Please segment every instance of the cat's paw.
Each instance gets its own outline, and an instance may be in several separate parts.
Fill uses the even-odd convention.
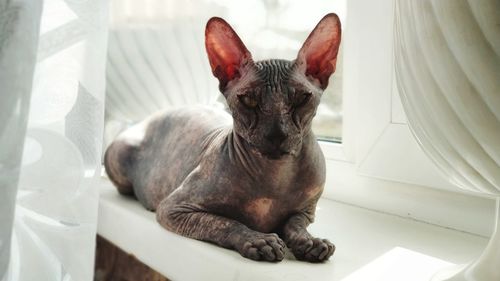
[[[306,236],[301,236],[288,243],[288,246],[291,248],[292,252],[297,259],[300,260],[317,263],[318,262],[322,262],[328,260],[330,256],[332,256],[335,250],[335,246],[327,239],[314,238]]]
[[[242,256],[254,260],[259,260],[272,261],[274,262],[283,260],[284,256],[284,252],[285,244],[278,236],[279,235],[273,233],[269,234],[264,234],[262,233],[249,237],[243,241],[237,250]]]

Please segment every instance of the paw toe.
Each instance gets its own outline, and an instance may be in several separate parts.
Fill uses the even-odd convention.
[[[336,247],[332,243],[325,239],[311,238],[307,240],[309,241],[303,242],[295,246],[292,250],[297,259],[312,262],[322,262],[327,260],[333,253]]]
[[[275,234],[268,234],[261,237],[255,237],[245,242],[242,246],[242,251],[240,252],[242,256],[255,260],[278,261],[283,260],[284,256],[284,242]]]
[[[253,260],[260,260],[261,258],[261,257],[257,248],[252,247],[247,250],[245,255],[244,256]]]
[[[261,250],[263,259],[267,260],[268,261],[272,261],[276,260],[276,255],[273,248],[271,246],[267,245],[261,248]]]

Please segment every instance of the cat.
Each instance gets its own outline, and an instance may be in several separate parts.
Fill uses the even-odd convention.
[[[201,106],[181,108],[156,114],[120,134],[106,150],[104,161],[106,172],[120,193],[133,195],[149,210],[156,212],[157,221],[168,230],[187,237],[210,242],[239,252],[242,256],[253,260],[282,261],[285,247],[289,247],[296,259],[311,262],[324,262],[334,253],[335,246],[326,239],[315,238],[305,228],[313,222],[317,201],[322,193],[325,181],[325,162],[323,154],[311,129],[311,122],[316,112],[323,90],[327,87],[329,78],[334,71],[341,37],[341,24],[336,14],[330,13],[322,19],[307,38],[294,61],[274,59],[254,62],[250,53],[230,25],[221,18],[212,17],[206,25],[205,44],[212,72],[219,81],[219,89],[226,99],[231,115],[221,110]]]

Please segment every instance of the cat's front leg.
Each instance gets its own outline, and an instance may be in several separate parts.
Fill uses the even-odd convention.
[[[283,236],[287,245],[298,260],[302,260],[310,262],[322,262],[328,260],[330,256],[332,256],[335,250],[335,246],[331,242],[326,239],[316,238],[311,235],[306,229],[309,224],[312,223],[314,215],[307,212],[301,212],[290,217],[283,229]]]
[[[191,238],[211,242],[223,247],[233,249],[239,252],[242,256],[253,260],[280,261],[284,258],[284,252],[285,244],[275,233],[263,233],[252,230],[240,223],[234,220],[210,213],[195,204],[183,203],[174,203],[167,197],[159,206],[157,210],[157,219],[160,224],[167,229],[175,233]]]

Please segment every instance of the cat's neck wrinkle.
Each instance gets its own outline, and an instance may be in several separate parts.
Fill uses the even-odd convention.
[[[253,177],[257,176],[260,172],[260,168],[259,164],[255,161],[255,157],[252,157],[254,153],[251,150],[245,140],[241,138],[238,134],[233,131],[229,134],[228,148],[230,160],[233,162],[238,162],[245,170],[249,175]]]
[[[256,178],[262,177],[266,172],[273,171],[277,168],[286,169],[293,166],[293,163],[300,159],[301,153],[297,155],[283,158],[278,160],[272,160],[267,158],[258,152],[240,136],[232,130],[228,137],[228,148],[230,161],[244,168],[246,173],[248,173],[251,177]]]

